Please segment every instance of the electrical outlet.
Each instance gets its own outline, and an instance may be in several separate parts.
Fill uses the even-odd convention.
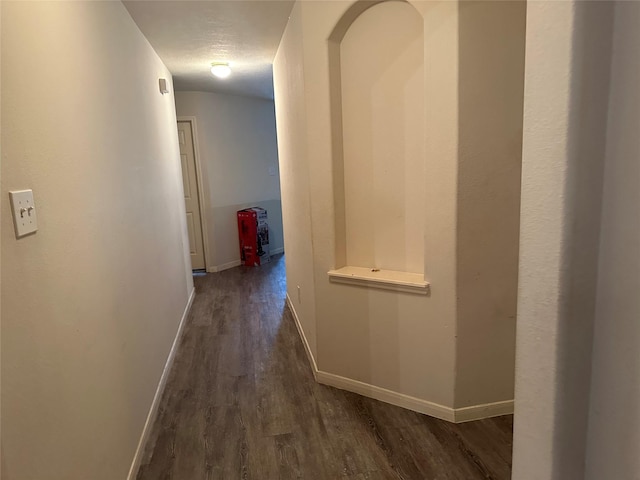
[[[298,284],[297,289],[298,302],[300,305],[301,301],[301,289],[299,285]]]
[[[37,217],[33,194],[32,190],[22,190],[18,191],[10,191],[9,193],[11,204],[16,237],[19,238],[37,231]]]

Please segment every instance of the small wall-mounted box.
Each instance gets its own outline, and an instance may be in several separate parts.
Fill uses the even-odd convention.
[[[168,85],[167,84],[167,80],[164,78],[160,78],[159,81],[159,87],[160,93],[164,95],[164,94],[169,93]]]

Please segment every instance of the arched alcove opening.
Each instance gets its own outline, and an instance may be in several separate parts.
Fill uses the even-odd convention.
[[[338,22],[329,40],[330,67],[336,245],[334,273],[341,270],[351,278],[355,273],[372,274],[384,280],[387,275],[421,285],[420,291],[427,292],[424,280],[425,130],[424,79],[424,30],[422,15],[406,1],[356,2]]]

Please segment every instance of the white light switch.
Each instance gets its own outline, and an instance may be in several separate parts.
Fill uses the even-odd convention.
[[[37,217],[32,190],[22,190],[20,191],[10,191],[9,194],[11,202],[16,237],[19,238],[37,231]]]

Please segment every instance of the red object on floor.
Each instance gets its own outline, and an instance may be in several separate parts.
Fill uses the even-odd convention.
[[[269,240],[269,236],[267,218],[267,211],[258,207],[253,207],[237,211],[238,230],[241,262],[242,265],[251,266],[257,266],[270,261]]]

